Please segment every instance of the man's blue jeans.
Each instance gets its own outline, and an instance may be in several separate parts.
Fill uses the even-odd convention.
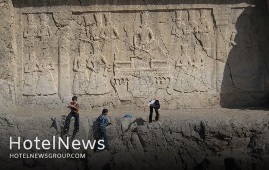
[[[98,130],[98,140],[104,139],[104,142],[105,148],[103,149],[108,150],[109,148],[108,138],[107,134],[106,127],[99,127]]]
[[[70,121],[73,116],[75,117],[75,122],[74,126],[77,131],[79,128],[79,114],[75,112],[71,111],[68,115],[65,121],[64,129],[69,129]]]

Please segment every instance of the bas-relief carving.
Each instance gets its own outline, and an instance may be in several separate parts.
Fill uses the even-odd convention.
[[[68,16],[60,11],[55,13],[50,10],[43,13],[34,8],[27,14],[22,10],[22,27],[19,37],[23,40],[18,49],[23,59],[18,73],[23,83],[18,83],[20,95],[29,96],[48,96],[55,97],[70,96],[74,94],[87,98],[97,97],[95,98],[109,97],[122,100],[134,100],[157,94],[163,94],[164,98],[178,99],[182,96],[200,95],[218,93],[215,88],[222,78],[216,74],[222,74],[219,64],[225,68],[228,56],[230,61],[229,69],[233,79],[233,85],[251,91],[264,88],[256,86],[255,82],[263,79],[260,72],[260,61],[253,59],[249,56],[260,56],[258,44],[253,43],[259,40],[253,32],[258,32],[252,18],[246,17],[254,15],[242,7],[223,6],[219,5],[203,9],[198,6],[187,6],[178,9],[142,11],[127,11],[95,12],[82,10],[74,11],[67,10]],[[253,82],[252,86],[246,87],[237,82]],[[225,22],[230,16],[232,20],[229,24]],[[239,31],[243,28],[248,28],[248,31]],[[245,64],[240,64],[240,68],[235,66],[240,62]],[[99,48],[96,52],[96,44],[99,44]],[[232,9],[233,13],[228,10]]]
[[[208,18],[210,15],[210,10],[177,10],[179,11],[175,11],[175,18],[171,20],[173,20],[172,31],[171,30],[172,38],[172,45],[182,46],[186,46],[187,50],[191,50],[193,51],[195,44],[199,44],[207,54],[209,56],[211,56],[211,51],[210,51],[212,48],[210,43],[213,35],[213,24],[210,24]]]
[[[177,52],[172,51],[173,56],[180,56],[177,58],[172,58],[175,62],[174,69],[175,67],[175,73],[169,87],[169,93],[173,90],[184,93],[201,92],[206,92],[210,87],[207,82],[207,76],[205,72],[206,63],[206,57],[211,57],[211,39],[213,31],[213,24],[209,24],[208,17],[209,10],[179,10],[175,12],[175,19],[173,19],[172,32],[171,30],[172,40],[172,44]]]
[[[23,93],[24,95],[33,96],[37,94],[36,92],[37,78],[37,73],[39,69],[39,63],[36,58],[36,55],[34,51],[32,51],[29,55],[29,57],[24,66],[24,82]]]
[[[125,37],[123,39],[131,52],[129,57],[118,57],[121,58],[126,58],[126,60],[119,60],[117,57],[114,65],[115,79],[116,83],[115,84],[116,90],[121,100],[128,99],[135,97],[145,97],[149,95],[153,95],[157,90],[162,88],[167,89],[170,79],[167,60],[168,56],[164,54],[164,53],[160,47],[153,31],[152,30],[150,25],[148,24],[149,12],[144,11],[139,14],[133,16],[140,19],[134,20],[134,24],[133,29],[124,25],[124,31],[126,31]],[[140,24],[137,27],[136,24]],[[119,83],[123,81],[125,83]],[[127,90],[124,93],[123,90]]]
[[[116,44],[117,44],[116,42],[119,38],[119,34],[117,29],[112,25],[111,17],[111,13],[106,13],[104,14],[105,18],[105,25],[103,28],[101,32],[101,36],[104,40],[104,43],[101,51],[106,54],[109,54],[110,56],[111,57],[107,57],[108,63],[109,63],[109,67],[111,67],[114,59],[118,52],[119,52]]]
[[[88,14],[84,16],[85,24],[81,30],[81,34],[79,42],[80,46],[78,56],[73,56],[73,93],[83,95],[100,94],[100,95],[108,93],[111,85],[109,80],[112,75],[111,68],[115,59],[120,58],[129,58],[129,60],[122,61],[116,60],[114,69],[115,75],[115,80],[127,80],[128,88],[125,88],[127,97],[130,93],[134,96],[148,95],[154,93],[157,89],[162,88],[166,89],[173,85],[175,91],[189,92],[198,91],[207,91],[199,89],[203,81],[199,64],[203,66],[204,59],[197,59],[197,57],[206,55],[193,46],[200,42],[201,47],[200,49],[205,51],[211,48],[208,43],[210,30],[207,20],[205,12],[201,11],[199,20],[197,20],[197,11],[175,11],[175,18],[173,27],[171,33],[175,38],[175,43],[187,52],[181,52],[183,58],[188,52],[191,56],[186,66],[187,68],[184,75],[188,77],[188,87],[182,88],[186,90],[180,90],[179,79],[185,80],[181,75],[184,71],[179,68],[174,82],[172,79],[169,69],[167,60],[169,56],[166,55],[160,47],[154,33],[148,24],[149,11],[139,13],[139,27],[134,26],[133,30],[124,28],[124,32],[125,36],[120,36],[119,29],[112,25],[113,17],[113,13],[93,13],[91,21]],[[44,58],[49,55],[49,46],[50,38],[53,34],[48,23],[49,17],[45,14],[39,14],[40,22],[40,28],[36,28],[33,23],[33,14],[28,14],[28,27],[33,31],[28,31],[25,37],[40,38],[39,48],[41,48],[41,55]],[[39,70],[39,74],[44,78],[37,79],[38,95],[48,95],[57,93],[57,89],[55,86],[51,72],[54,68],[49,65],[39,67],[49,71],[48,75]],[[58,28],[59,36],[59,58],[67,58],[62,56],[68,56],[70,48],[70,32],[72,32],[71,26],[65,24]],[[122,57],[117,45],[121,43],[129,46],[130,56]],[[41,90],[42,84],[44,80],[52,82],[50,86],[51,92]],[[133,38],[127,43],[125,37]],[[183,17],[183,13],[187,13],[187,20]],[[176,68],[181,67],[176,63]],[[119,91],[123,88],[115,88]],[[153,76],[144,77],[148,74]],[[171,85],[172,81],[176,84]],[[103,19],[106,23],[103,25]],[[28,96],[33,94],[24,94]],[[126,83],[119,83],[121,85]]]
[[[45,59],[44,59],[40,62],[39,63],[36,59],[36,55],[34,51],[33,51],[29,54],[29,58],[26,63],[24,67],[24,83],[23,94],[28,96],[41,95],[52,95],[57,93],[57,89],[55,84],[51,70],[55,70],[52,62]]]
[[[182,47],[182,54],[178,61],[176,63],[175,67],[177,68],[178,72],[177,76],[175,80],[174,87],[173,87],[175,91],[187,93],[198,91],[200,92],[204,92],[208,90],[208,88],[205,83],[203,75],[204,71],[204,56],[198,51],[198,47],[196,45],[193,56],[194,55],[193,59],[187,55],[187,50]]]
[[[197,37],[201,42],[202,47],[206,50],[207,54],[210,55],[210,51],[209,50],[211,49],[210,42],[211,44],[210,37],[210,31],[211,31],[214,29],[210,27],[205,10],[201,10],[200,24],[199,25],[198,29],[198,33]]]
[[[87,94],[86,93],[87,90],[89,79],[87,67],[86,58],[85,60],[82,51],[79,56],[75,57],[73,63],[73,69],[75,73],[74,72],[73,89],[73,93],[77,95]]]
[[[28,14],[27,16],[28,24],[24,29],[23,35],[25,43],[25,46],[31,49],[34,49],[37,41],[37,34],[38,36],[37,26],[36,26],[34,21],[35,17],[34,19],[34,14]]]
[[[157,34],[152,22],[155,15],[151,12],[144,11],[140,13],[127,14],[135,19],[127,25],[120,22],[125,14],[105,13],[82,13],[75,17],[68,17],[77,19],[78,28],[75,28],[70,19],[63,19],[64,23],[61,23],[57,13],[53,15],[57,28],[57,34],[54,34],[49,23],[49,19],[48,14],[29,14],[28,24],[25,30],[31,26],[33,31],[28,31],[24,38],[32,33],[32,39],[38,39],[40,52],[37,58],[38,71],[32,73],[42,76],[36,80],[36,88],[34,93],[37,95],[50,95],[57,94],[57,84],[54,79],[56,65],[51,64],[51,58],[59,58],[59,86],[59,90],[64,87],[61,85],[70,83],[72,89],[70,93],[68,91],[63,93],[71,95],[71,93],[78,95],[103,95],[111,92],[113,86],[120,99],[130,99],[134,97],[143,97],[154,94],[159,89],[165,89],[168,94],[174,94],[173,91],[186,93],[197,92],[206,92],[209,88],[207,79],[204,72],[206,65],[206,57],[211,57],[211,41],[213,30],[212,22],[207,21],[211,10],[179,10],[172,12],[167,12],[166,15],[175,16],[170,21],[168,17],[163,17],[162,24],[172,25],[170,34],[176,51],[177,57],[173,59],[174,64],[170,65],[168,61],[170,58],[169,53],[164,53],[163,46],[160,48],[160,43],[166,44],[161,37],[162,36]],[[57,56],[50,54],[50,38],[56,35],[58,39],[58,51]],[[77,31],[74,29],[78,29],[80,33],[78,38],[71,38],[71,33]],[[40,23],[39,27],[34,26],[33,17],[30,15],[35,15],[36,21]],[[176,74],[172,74],[171,67],[175,69]],[[25,85],[25,91],[27,91],[27,87],[32,85]],[[78,44],[74,52],[74,44]],[[45,82],[49,83],[45,88],[44,84]],[[29,93],[23,95],[34,95]]]
[[[154,62],[160,60],[165,62],[167,58],[163,52],[160,48],[151,29],[148,25],[148,12],[141,12],[141,23],[138,29],[134,31],[133,40],[133,44],[130,48],[133,52],[133,56],[131,57],[132,65],[135,68],[153,68],[154,66]]]
[[[52,32],[50,26],[48,24],[49,19],[47,15],[46,17],[46,14],[40,14],[40,24],[41,22],[40,28],[38,32],[38,37],[40,37],[41,47],[43,51],[46,51],[46,53],[49,53],[49,44],[50,40],[49,42],[51,35],[52,37]]]
[[[51,42],[50,37],[52,36],[52,32],[48,24],[49,18],[46,14],[27,14],[26,17],[29,23],[25,26],[23,34],[24,52],[26,60],[24,67],[23,88],[23,95],[29,96],[40,95],[52,95],[57,93],[57,90],[54,78],[54,73],[51,71],[55,69],[54,68],[52,58],[50,55],[49,43]]]
[[[84,60],[82,56],[79,60],[75,56],[74,63],[74,71],[76,71],[73,83],[73,91],[75,94],[94,95],[101,95],[105,94],[109,92],[111,88],[109,75],[111,75],[111,70],[115,56],[115,49],[117,49],[115,45],[116,44],[114,40],[119,38],[119,34],[115,27],[111,25],[111,13],[95,13],[92,15],[94,19],[92,24],[90,18],[92,16],[86,15],[84,16],[85,26],[82,28],[79,40],[80,48],[79,53],[87,56]],[[76,67],[78,62],[83,62],[83,59],[85,64],[80,65],[83,71],[77,71]],[[105,27],[102,23],[104,17],[105,19]]]
[[[109,87],[108,87],[110,83],[107,73],[108,65],[108,63],[105,57],[100,52],[99,47],[99,43],[97,42],[95,43],[94,44],[94,51],[93,55],[90,56],[87,61],[87,68],[91,70],[89,81],[88,89],[87,90],[87,94],[95,94],[99,95],[101,94],[105,94],[109,92]]]
[[[53,69],[54,71],[54,66],[52,62],[53,61],[49,61],[45,59],[42,62],[41,60],[41,64],[39,68],[40,73],[39,76],[37,83],[36,91],[38,95],[52,95],[57,93],[57,89],[55,83],[52,72]]]

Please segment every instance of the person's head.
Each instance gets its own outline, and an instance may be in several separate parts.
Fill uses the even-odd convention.
[[[106,23],[106,26],[110,26],[111,24],[111,14],[109,13],[105,13],[104,15]]]
[[[33,61],[34,60],[36,59],[36,55],[35,51],[31,51],[29,55],[29,60]]]
[[[108,109],[103,109],[102,114],[107,115],[108,111]]]
[[[148,14],[148,12],[144,11],[145,12],[141,12],[141,26],[147,26]]]
[[[29,24],[33,24],[34,20],[34,15],[32,14],[28,14],[28,20]]]
[[[159,109],[160,107],[160,105],[159,100],[155,100],[154,105],[155,108]]]
[[[49,20],[48,16],[45,14],[40,14],[40,18],[41,24],[47,24]]]
[[[95,13],[94,16],[95,21],[97,26],[101,26],[102,24],[102,18],[101,18],[99,13]]]
[[[73,102],[76,102],[77,100],[77,96],[73,96],[72,99]]]

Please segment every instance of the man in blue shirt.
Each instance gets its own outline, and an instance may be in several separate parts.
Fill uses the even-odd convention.
[[[98,131],[97,129],[98,135],[98,140],[102,139],[103,137],[104,141],[104,144],[105,146],[104,150],[109,150],[108,138],[106,130],[106,127],[111,124],[108,119],[107,117],[108,111],[107,109],[103,109],[102,114],[98,117],[97,121],[98,123]]]
[[[159,115],[160,105],[159,100],[156,100],[154,99],[150,101],[149,105],[150,109],[149,122],[150,124],[152,122],[153,108],[155,111],[156,115],[155,120],[158,121],[159,119]]]

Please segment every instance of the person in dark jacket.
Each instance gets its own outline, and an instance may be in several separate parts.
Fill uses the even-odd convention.
[[[97,133],[98,131],[98,140],[104,139],[104,143],[105,147],[104,150],[109,150],[109,142],[107,134],[106,127],[111,124],[111,123],[107,117],[108,111],[107,109],[103,109],[102,114],[98,117],[97,121],[98,125]]]
[[[153,109],[154,109],[156,114],[155,119],[157,121],[158,121],[160,116],[159,113],[160,109],[160,105],[159,100],[154,99],[150,101],[149,104],[150,112],[149,119],[149,123],[153,122],[152,121]]]

